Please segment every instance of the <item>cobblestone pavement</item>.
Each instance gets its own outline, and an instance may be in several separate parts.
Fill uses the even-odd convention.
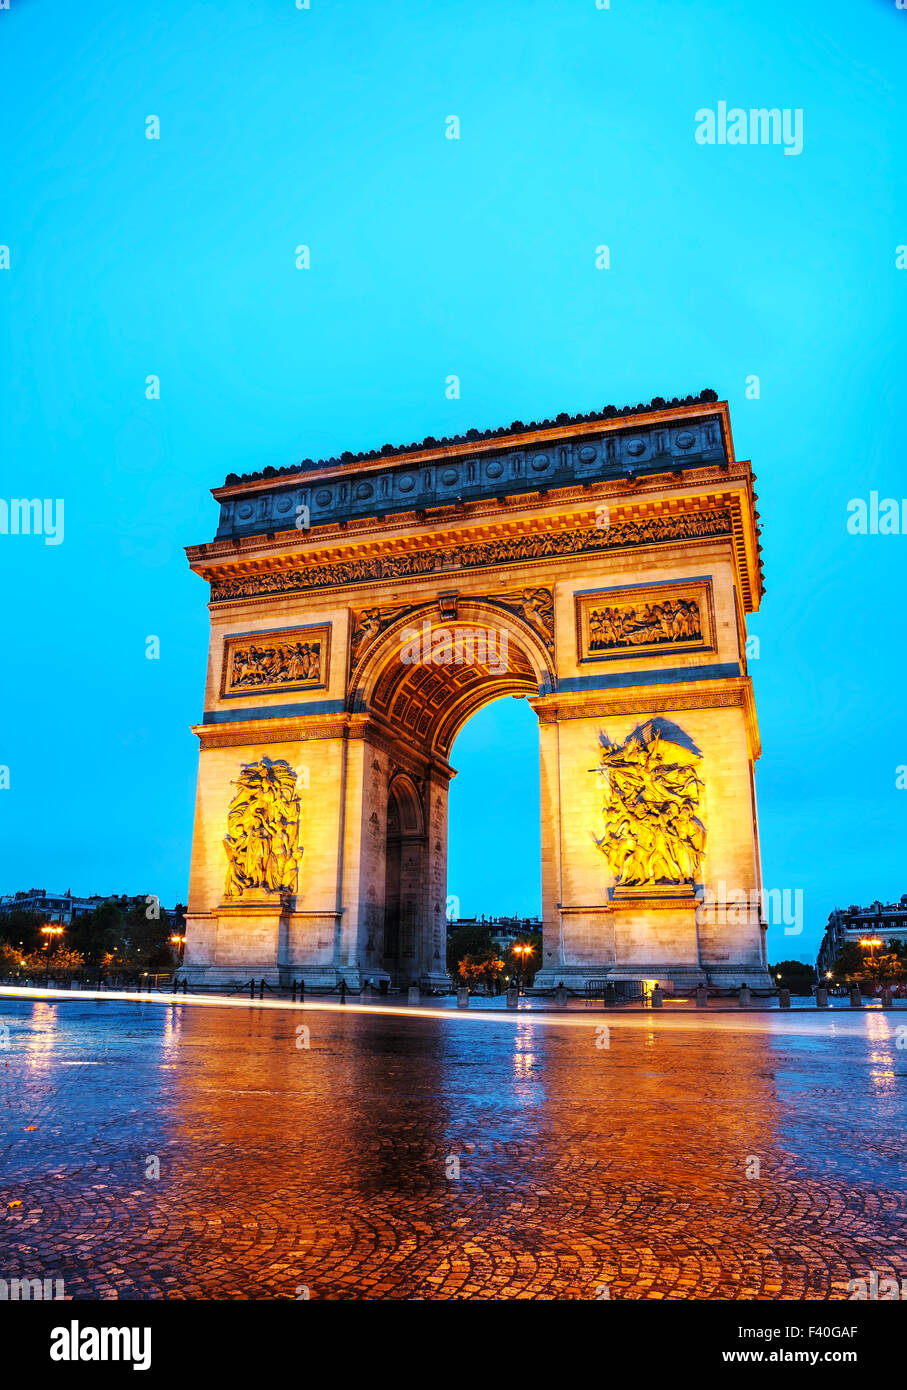
[[[0,1103],[0,1278],[64,1278],[67,1298],[296,1299],[308,1288],[312,1299],[596,1299],[607,1289],[612,1299],[824,1299],[845,1297],[847,1281],[870,1271],[907,1278],[907,1202],[902,1155],[907,1053],[897,1047],[896,1020],[880,1013],[828,1016],[609,1017],[576,1015],[558,1020],[442,1018],[163,1003],[0,1001]]]

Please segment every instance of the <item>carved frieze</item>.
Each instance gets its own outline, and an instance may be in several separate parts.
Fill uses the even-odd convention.
[[[321,564],[302,563],[252,574],[216,576],[212,581],[211,602],[227,602],[246,598],[425,575],[434,572],[475,569],[493,565],[542,560],[582,554],[591,554],[679,540],[729,536],[732,532],[731,510],[725,507],[707,511],[629,519],[604,528],[592,527],[501,536],[456,546],[351,559]]]
[[[330,645],[330,624],[242,634],[232,634],[224,639],[221,691],[222,698],[324,688],[328,684]]]
[[[710,580],[704,578],[691,581],[605,589],[577,594],[575,598],[576,614],[577,660],[581,662],[715,649],[715,629]]]

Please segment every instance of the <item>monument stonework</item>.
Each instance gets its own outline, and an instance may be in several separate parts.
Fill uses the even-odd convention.
[[[746,615],[757,610],[762,592],[754,475],[734,454],[727,404],[705,391],[697,398],[501,430],[238,477],[214,490],[221,518],[214,541],[187,550],[192,569],[210,584],[211,636],[200,757],[185,961],[190,980],[225,985],[262,977],[270,982],[446,984],[447,806],[454,738],[475,710],[503,694],[527,699],[539,719],[544,956],[536,984],[581,986],[589,977],[767,985],[754,775],[759,739],[746,651]],[[723,913],[724,899],[749,906]]]

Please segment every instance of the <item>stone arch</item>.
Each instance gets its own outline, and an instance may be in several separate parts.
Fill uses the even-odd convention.
[[[492,599],[470,599],[457,602],[454,612],[443,612],[438,603],[424,605],[402,614],[376,637],[351,674],[346,706],[350,712],[376,714],[429,755],[447,759],[457,733],[470,716],[490,700],[506,695],[539,697],[556,689],[554,657],[550,642],[514,610]],[[426,657],[442,633],[460,634],[458,650],[450,663],[439,663]],[[416,647],[421,646],[422,660],[412,661],[413,634],[417,634]]]

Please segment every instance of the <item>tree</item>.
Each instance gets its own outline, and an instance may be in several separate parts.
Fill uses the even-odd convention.
[[[785,960],[768,967],[773,981],[781,987],[788,988],[794,995],[811,995],[812,987],[816,981],[816,973],[813,966],[799,960]]]
[[[101,965],[104,956],[112,956],[114,960],[124,958],[126,929],[126,919],[118,903],[108,900],[89,912],[75,918],[67,932],[67,944],[83,954],[87,963],[93,966]]]
[[[129,964],[139,968],[165,970],[172,969],[177,958],[169,938],[177,926],[177,921],[172,922],[166,911],[158,909],[160,915],[149,915],[149,905],[142,899],[130,905],[125,915],[124,928],[124,956]]]
[[[484,922],[476,922],[463,925],[455,929],[448,939],[447,948],[447,968],[449,973],[456,975],[461,961],[468,955],[485,956],[492,953],[491,941],[492,925]]]
[[[20,947],[25,952],[40,948],[41,942],[40,927],[46,923],[46,917],[41,912],[22,908],[15,908],[0,916],[0,941],[5,941],[15,947]]]
[[[461,979],[467,984],[483,984],[487,986],[490,992],[494,990],[504,972],[504,963],[493,951],[483,955],[467,955],[458,963],[458,972]]]
[[[838,983],[855,984],[872,988],[882,983],[899,983],[907,979],[907,947],[904,942],[894,938],[881,953],[861,947],[856,941],[846,942],[833,968],[833,976]]]

